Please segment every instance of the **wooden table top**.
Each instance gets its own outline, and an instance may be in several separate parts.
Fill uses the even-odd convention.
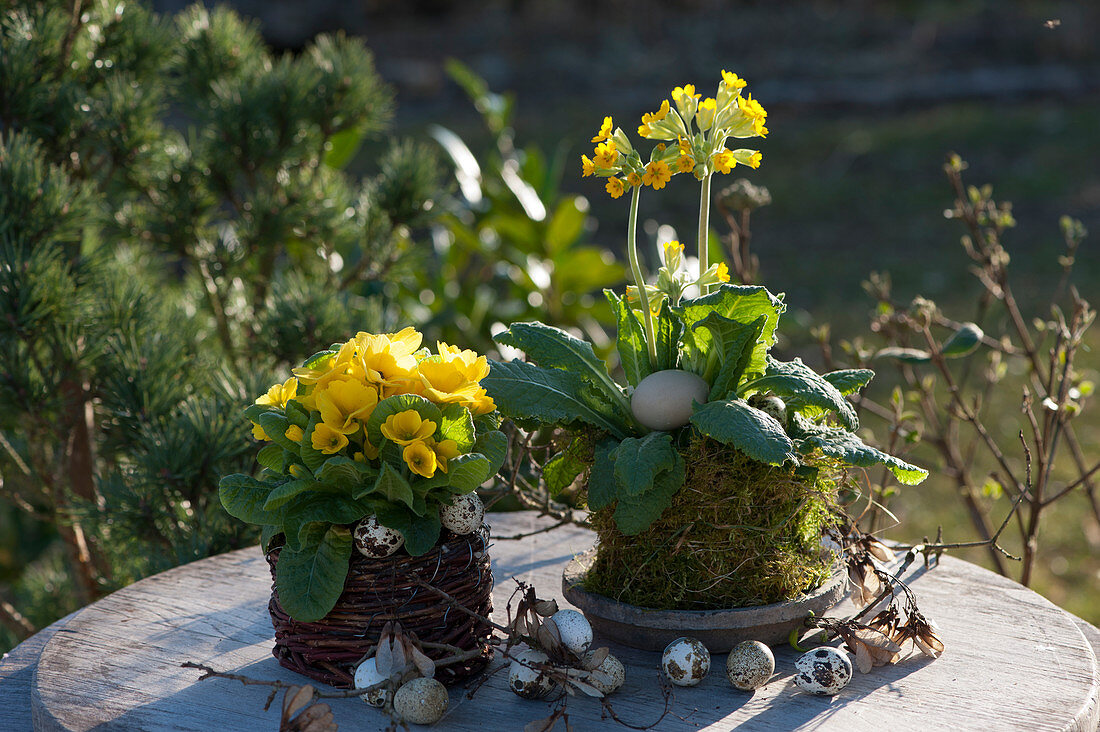
[[[724,677],[724,656],[715,656],[710,674],[699,687],[675,690],[671,712],[656,730],[749,730],[825,729],[851,732],[893,730],[1064,730],[1094,732],[1100,719],[1100,685],[1095,644],[1100,644],[1098,631],[1015,582],[947,556],[937,569],[912,571],[909,576],[923,610],[939,624],[947,651],[935,662],[917,655],[865,675],[857,672],[851,684],[836,697],[814,697],[798,690],[792,679],[795,650],[776,648],[776,676],[753,694],[733,690]],[[189,564],[136,583],[70,616],[20,645],[0,663],[0,730],[155,730],[274,730],[278,725],[277,710],[263,711],[268,689],[221,679],[197,680],[199,672],[179,667],[188,660],[258,678],[303,681],[278,665],[270,653],[273,635],[266,607],[270,589],[269,571],[258,549],[250,548]],[[496,540],[491,550],[497,586],[493,596],[500,620],[515,577],[534,583],[540,596],[561,599],[561,571],[566,561],[593,543],[590,531],[569,527],[515,541]],[[448,714],[432,728],[440,732],[514,730],[550,713],[550,703],[522,700],[507,690],[505,674],[497,674],[470,699],[452,687]],[[647,725],[660,715],[659,654],[611,646],[626,666],[626,685],[611,698],[620,717],[635,725]],[[353,698],[330,701],[341,730],[381,730],[387,723],[382,713]],[[576,730],[615,729],[595,700],[577,696],[569,701],[569,716]],[[496,538],[544,527],[547,520],[523,513],[489,515]],[[843,605],[830,614],[851,611]]]

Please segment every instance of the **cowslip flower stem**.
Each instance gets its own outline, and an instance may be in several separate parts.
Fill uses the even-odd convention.
[[[647,347],[651,370],[657,370],[657,358],[655,332],[645,280],[639,262],[636,244],[636,229],[638,208],[641,186],[633,186],[629,216],[627,238],[627,249],[630,266],[638,291],[640,303],[643,313]]]
[[[697,249],[699,264],[699,278],[701,279],[709,268],[709,252],[708,239],[711,173],[703,177],[701,184],[699,218],[697,240]],[[700,296],[708,294],[710,285],[700,285]]]

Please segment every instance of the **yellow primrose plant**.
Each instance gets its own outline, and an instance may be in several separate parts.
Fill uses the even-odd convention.
[[[410,327],[393,334],[363,333],[312,356],[284,382],[273,386],[245,411],[255,438],[266,443],[256,457],[263,470],[258,477],[242,474],[226,476],[219,486],[224,508],[237,519],[262,526],[265,550],[276,536],[284,537],[275,580],[283,608],[296,620],[309,621],[326,616],[342,591],[353,546],[368,557],[380,558],[401,550],[418,557],[436,545],[443,529],[466,534],[472,527],[448,523],[448,511],[461,501],[476,499],[475,489],[498,471],[507,447],[493,400],[481,384],[490,371],[486,357],[439,342],[435,353],[421,347],[422,335]]]
[[[820,565],[820,530],[829,513],[826,503],[813,501],[836,488],[836,477],[844,468],[883,465],[906,484],[922,482],[927,472],[866,444],[857,434],[857,413],[846,397],[868,384],[874,373],[865,369],[818,374],[800,360],[782,361],[770,354],[785,301],[763,287],[731,285],[726,264],[708,262],[707,246],[711,179],[740,167],[757,168],[763,159],[759,150],[737,147],[732,141],[767,136],[767,111],[745,90],[746,81],[724,70],[714,97],[704,97],[691,85],[676,87],[654,112],[645,114],[636,132],[648,143],[646,152],[607,116],[592,140],[596,149],[581,158],[582,176],[606,178],[606,190],[614,199],[630,193],[626,249],[634,284],[623,296],[605,292],[617,319],[617,350],[628,383],[617,384],[590,344],[554,326],[535,322],[513,324],[495,340],[523,351],[528,360],[493,364],[485,384],[503,414],[514,419],[562,427],[574,435],[571,444],[545,466],[544,475],[552,495],[580,478],[587,480],[587,500],[600,539],[598,555],[610,555],[619,540],[655,530],[649,545],[627,547],[616,560],[660,556],[653,547],[680,548],[687,534],[671,543],[668,536],[687,530],[698,535],[697,507],[679,512],[667,527],[660,522],[686,483],[713,496],[713,507],[722,511],[750,474],[798,487],[775,508],[794,512],[808,495],[818,509],[789,542]],[[696,248],[699,269],[688,272],[681,243],[665,243],[659,254],[663,264],[652,279],[643,273],[635,233],[642,189],[662,190],[677,174],[691,174],[701,187]],[[752,604],[798,594],[829,569],[819,565],[811,572],[802,571],[774,597],[765,592],[730,601]],[[655,562],[654,585],[675,586],[664,573],[687,555],[698,558],[703,552],[690,551]],[[726,566],[699,571],[702,586],[713,586]],[[726,535],[713,543],[719,557],[728,557],[731,539]],[[725,516],[710,519],[712,524],[747,523],[745,517]],[[769,573],[769,550],[761,550],[761,575]],[[624,577],[640,577],[635,566]],[[759,534],[775,535],[767,526]]]

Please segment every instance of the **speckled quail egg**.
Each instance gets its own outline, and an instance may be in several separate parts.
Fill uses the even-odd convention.
[[[355,672],[354,679],[355,688],[366,688],[385,681],[386,677],[377,671],[376,658],[372,657],[360,663]],[[382,686],[362,694],[360,698],[372,706],[380,708],[385,706],[390,699],[391,691],[388,686]]]
[[[615,692],[625,682],[625,667],[615,656],[608,654],[599,667],[593,670],[594,675],[588,678],[587,682],[605,695]],[[586,653],[584,659],[586,663],[590,660],[595,652]]]
[[[661,663],[665,674],[673,684],[680,686],[694,686],[700,683],[709,671],[711,661],[709,652],[703,643],[696,639],[687,637],[681,637],[668,644],[664,650]]]
[[[590,624],[583,614],[576,610],[570,609],[565,609],[557,612],[551,618],[557,627],[563,645],[580,658],[587,651],[593,639],[593,632]]]
[[[439,515],[442,525],[454,533],[460,535],[468,534],[480,528],[482,524],[485,512],[483,503],[476,493],[468,493],[454,498],[453,504],[449,506],[441,506]]]
[[[448,694],[443,684],[432,678],[419,677],[411,680],[400,687],[394,695],[393,705],[395,714],[405,722],[422,725],[430,725],[440,720],[446,711],[448,704]]]
[[[775,666],[774,656],[770,648],[760,641],[750,640],[741,642],[731,650],[727,658],[726,669],[727,676],[730,682],[735,688],[745,691],[751,691],[761,687],[768,681],[774,672]]]
[[[847,685],[852,678],[853,670],[852,663],[846,652],[836,648],[824,646],[812,650],[802,655],[796,662],[795,683],[802,689],[813,694],[827,696],[835,695]]]
[[[382,558],[390,556],[398,550],[404,543],[404,538],[401,533],[380,524],[375,515],[370,515],[360,521],[356,526],[353,533],[355,547],[363,555],[370,558]]]
[[[523,663],[545,663],[549,660],[547,654],[534,649],[526,649],[513,654],[514,658],[509,669],[509,686],[514,693],[521,697],[528,699],[538,699],[549,695],[556,687],[556,683],[543,671],[533,668]]]
[[[631,410],[636,419],[646,427],[655,430],[670,430],[687,424],[693,412],[693,400],[704,404],[707,400],[710,389],[707,383],[698,375],[685,371],[672,369],[655,372],[642,379],[636,387],[631,397]]]

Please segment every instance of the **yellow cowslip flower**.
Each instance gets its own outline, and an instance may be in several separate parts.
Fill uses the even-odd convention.
[[[292,424],[285,430],[284,435],[287,439],[296,442],[301,442],[304,436],[304,433],[301,427]]]
[[[762,154],[759,152],[754,152],[750,158],[748,165],[754,169],[758,169],[762,161]],[[765,129],[765,135],[766,133],[766,127]]]
[[[666,117],[670,110],[668,99],[663,100],[659,109],[653,113],[644,113],[642,117],[642,122],[647,125],[653,123],[661,121]]]
[[[735,167],[737,162],[732,152],[724,148],[712,156],[712,162],[716,171],[727,174]]]
[[[748,116],[754,118],[766,119],[767,113],[761,104],[750,95],[738,98],[738,107]]]
[[[736,74],[723,69],[721,73],[728,90],[734,90],[741,89],[747,86],[747,82]]]
[[[286,402],[295,397],[297,393],[298,382],[297,378],[292,377],[281,384],[272,385],[267,392],[256,399],[255,403],[259,405],[264,405],[275,406],[281,409],[285,408]]]
[[[636,187],[642,184],[642,177],[636,172],[632,171],[627,175],[626,182],[632,187]]]
[[[596,170],[594,162],[586,155],[582,155],[582,177],[588,177],[595,174]]]
[[[615,142],[611,140],[598,144],[594,153],[594,164],[597,168],[604,169],[611,169],[615,164],[619,154]]]
[[[717,109],[717,103],[715,99],[708,97],[699,104],[696,120],[699,127],[700,131],[706,131],[713,125],[715,116]]]
[[[687,84],[683,86],[678,86],[674,88],[671,94],[673,100],[679,103],[681,98],[685,97],[698,99],[702,94],[696,94],[694,85],[690,84]]]
[[[400,445],[408,445],[414,442],[423,440],[430,437],[435,433],[437,425],[434,421],[422,419],[418,411],[409,409],[389,416],[380,428],[384,437]]]
[[[723,262],[718,264],[716,276],[720,282],[727,283],[730,281],[730,277],[727,265]]]
[[[669,241],[664,243],[663,247],[664,251],[664,259],[665,265],[670,271],[675,272],[679,269],[681,263],[684,246],[678,241]]]
[[[423,440],[417,440],[408,444],[403,451],[403,459],[411,471],[426,478],[432,478],[438,466],[438,459],[434,450]]]
[[[606,140],[611,136],[613,129],[613,124],[612,117],[606,116],[604,119],[599,132],[596,136],[591,139],[591,142],[596,143]]]
[[[669,168],[667,164],[661,161],[652,161],[647,164],[645,173],[642,177],[642,184],[651,185],[655,190],[662,189],[672,176]]]
[[[323,422],[334,430],[346,434],[352,434],[358,431],[360,425],[366,422],[378,401],[378,392],[375,387],[357,380],[332,381],[322,390],[313,394],[315,403]]]
[[[693,170],[696,164],[694,158],[689,155],[680,155],[676,164],[677,171],[685,173]]]
[[[650,134],[650,128],[648,124],[643,124],[639,126],[637,131],[639,136],[644,138],[648,138]]]
[[[252,422],[252,434],[255,439],[262,441],[270,441],[270,439],[266,433],[258,423]]]
[[[313,448],[325,454],[335,454],[350,443],[346,435],[331,428],[323,422],[315,426],[312,434],[311,443]]]
[[[682,136],[678,138],[678,146],[681,154],[690,156],[694,154],[690,140]]]
[[[620,197],[624,194],[624,188],[623,181],[617,177],[613,177],[608,179],[605,185],[606,190],[611,196],[611,197],[616,199]]]
[[[439,469],[444,473],[448,473],[448,461],[456,457],[460,454],[456,440],[446,439],[439,441],[431,441],[428,443],[435,453],[437,460]]]

